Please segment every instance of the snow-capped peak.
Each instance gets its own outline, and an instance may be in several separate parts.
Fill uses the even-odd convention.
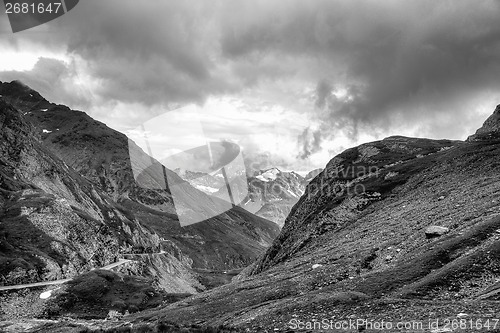
[[[278,169],[276,168],[272,168],[267,170],[266,170],[256,177],[258,179],[265,181],[275,180],[276,179],[278,174],[282,172]]]

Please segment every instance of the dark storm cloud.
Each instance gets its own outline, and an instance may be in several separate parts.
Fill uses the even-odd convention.
[[[137,101],[147,104],[169,101],[200,101],[209,93],[222,93],[230,88],[223,74],[215,71],[218,64],[213,62],[214,57],[213,20],[213,8],[206,2],[185,1],[179,2],[167,1],[139,4],[135,1],[112,0],[110,1],[90,1],[80,6],[76,23],[68,22],[73,30],[69,32],[70,39],[68,43],[68,51],[76,53],[92,63],[92,73],[103,80],[103,87],[100,93],[111,98],[127,101]]]
[[[16,35],[19,40],[27,39],[42,44],[65,44],[68,53],[79,56],[87,62],[89,74],[99,83],[95,92],[106,99],[115,99],[124,102],[136,102],[148,105],[159,103],[202,101],[209,93],[220,94],[238,88],[239,82],[228,82],[232,79],[219,66],[217,59],[217,35],[214,7],[206,1],[164,1],[139,3],[131,0],[88,0],[81,3],[70,13],[39,28],[48,30],[43,33],[28,33]]]
[[[315,153],[321,150],[322,134],[320,130],[313,130],[308,127],[298,136],[298,153],[297,157],[301,159],[307,159],[310,155]]]
[[[320,80],[316,88],[316,101],[315,103],[316,107],[321,108],[325,107],[327,100],[331,97],[332,91],[332,87],[330,83],[324,80]]]
[[[470,100],[475,96],[496,90],[500,85],[500,1],[419,1],[412,2],[390,1],[320,1],[301,1],[275,2],[268,6],[259,1],[255,7],[248,5],[244,14],[231,18],[222,40],[222,49],[227,57],[241,59],[272,53],[297,59],[297,66],[310,67],[309,77],[318,79],[317,106],[328,108],[318,113],[322,120],[336,122],[341,118],[352,124],[354,134],[359,123],[390,127],[392,114],[401,113],[408,118],[409,122],[449,112],[459,116],[471,111]],[[333,85],[347,86],[351,93],[348,98],[328,100],[327,96],[329,88],[324,83],[324,77],[331,80]]]
[[[464,126],[477,98],[489,93],[495,94],[500,84],[500,1],[368,1],[300,0],[274,1],[254,0],[137,2],[130,0],[85,0],[69,13],[47,25],[48,33],[19,34],[16,38],[39,41],[45,45],[66,44],[68,53],[80,56],[87,62],[89,75],[97,82],[95,93],[107,100],[116,100],[151,105],[166,103],[201,102],[208,96],[236,92],[270,82],[288,92],[287,84],[294,87],[318,87],[309,107],[323,123],[318,133],[329,136],[335,129],[348,126],[351,136],[356,137],[359,126],[366,124],[381,128],[391,128],[396,115],[411,124],[422,123],[422,134],[452,136]],[[443,115],[462,123],[446,127],[433,119],[442,119]],[[303,149],[299,156],[308,156],[312,150]],[[345,95],[334,94],[339,89],[346,91]],[[290,99],[294,99],[296,91],[289,94]]]
[[[83,108],[89,107],[91,102],[89,91],[82,91],[80,87],[73,85],[78,76],[76,72],[73,63],[69,64],[59,60],[40,57],[32,70],[26,71],[6,71],[0,72],[0,79],[5,82],[9,82],[14,80],[18,80],[39,92],[45,98],[51,102],[58,103],[64,103],[70,105],[77,105]]]

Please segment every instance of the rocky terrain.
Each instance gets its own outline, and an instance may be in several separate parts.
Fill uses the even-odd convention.
[[[210,326],[224,325],[242,328],[257,332],[288,332],[311,331],[314,323],[333,323],[323,331],[372,332],[381,331],[367,322],[390,322],[393,327],[384,327],[384,332],[469,332],[481,330],[499,332],[500,294],[500,140],[498,134],[498,118],[499,106],[478,132],[466,141],[434,140],[395,136],[349,149],[334,157],[322,172],[309,183],[304,194],[291,211],[279,236],[260,259],[241,273],[232,284],[222,286],[158,309],[147,310],[130,316],[122,323],[104,323],[99,326],[110,331],[142,326],[152,331],[163,321]],[[359,320],[359,324],[342,329],[334,324]],[[394,327],[399,322],[422,324],[404,329]]]
[[[130,153],[148,156],[124,135],[93,119],[83,112],[48,102],[35,91],[18,82],[0,83],[0,285],[4,286],[69,278],[112,263],[123,257],[130,258],[132,262],[115,269],[122,272],[151,278],[153,285],[164,292],[175,293],[195,293],[207,288],[200,282],[203,269],[221,271],[241,268],[254,261],[272,241],[279,231],[275,224],[237,207],[201,223],[185,227],[180,226],[169,189],[146,189],[136,184],[130,164]],[[207,198],[204,193],[185,185],[186,196],[192,198]],[[182,181],[173,171],[166,170],[170,176]],[[2,307],[7,305],[3,298]]]

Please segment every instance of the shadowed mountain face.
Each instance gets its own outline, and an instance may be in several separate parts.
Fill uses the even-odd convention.
[[[0,163],[1,211],[1,268],[4,284],[25,283],[42,280],[50,280],[74,275],[78,272],[113,262],[119,253],[131,251],[135,247],[157,251],[159,247],[159,238],[122,214],[122,207],[112,202],[91,183],[65,164],[35,138],[36,129],[27,122],[19,111],[2,99],[0,103],[1,145]]]
[[[203,222],[182,228],[179,223],[169,189],[154,190],[141,188],[134,180],[129,157],[129,139],[124,135],[111,129],[82,112],[48,102],[35,91],[17,82],[0,83],[0,220],[0,268],[5,285],[66,277],[112,262],[125,253],[157,253],[163,249],[167,252],[158,256],[173,263],[169,270],[179,273],[179,279],[193,280],[185,270],[191,268],[223,270],[243,267],[255,260],[272,241],[279,231],[275,224],[240,209],[235,208]],[[192,198],[206,198],[205,194],[187,185],[185,196]],[[188,282],[181,291],[195,292],[196,283]],[[168,177],[183,182],[175,173],[167,169]],[[146,155],[139,147],[132,145],[131,152]],[[179,287],[178,280],[167,282]]]
[[[383,318],[387,321],[412,320],[419,318],[456,318],[457,313],[464,312],[471,318],[481,318],[499,313],[500,305],[496,301],[500,294],[498,279],[500,273],[500,139],[496,134],[498,130],[498,108],[472,140],[461,141],[419,139],[396,136],[354,147],[334,157],[307,186],[304,194],[292,209],[280,234],[264,255],[254,264],[242,272],[234,284],[223,286],[162,309],[131,318],[136,323],[155,318],[210,324],[231,324],[249,328],[253,331],[275,328],[279,331],[286,331],[293,320],[364,318]]]

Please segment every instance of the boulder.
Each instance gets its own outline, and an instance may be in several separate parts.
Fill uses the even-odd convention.
[[[430,238],[439,237],[449,232],[449,228],[444,227],[440,226],[430,226],[426,228],[425,232],[426,238]]]

